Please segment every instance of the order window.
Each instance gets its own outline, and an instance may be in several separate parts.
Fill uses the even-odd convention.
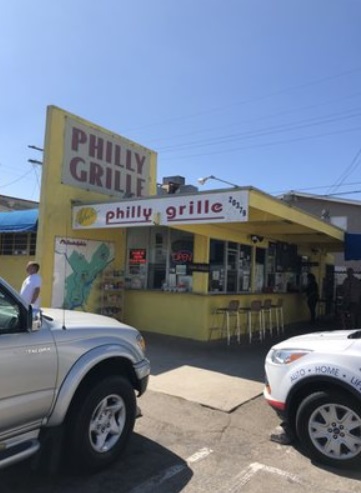
[[[154,227],[152,228],[134,228],[128,232],[127,237],[126,287],[132,289],[152,289],[168,291],[184,292],[192,290],[192,276],[189,266],[194,262],[194,234],[162,227]]]

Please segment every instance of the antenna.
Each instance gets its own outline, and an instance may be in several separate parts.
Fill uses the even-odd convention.
[[[66,277],[68,260],[68,241],[66,241],[65,244],[65,253],[64,272],[64,283],[63,294],[64,292],[63,299],[63,314],[62,312],[63,318],[63,322],[62,329],[66,331],[65,318],[65,307],[64,305],[65,297]],[[68,218],[64,217],[65,221],[65,234],[66,240],[68,237],[68,226],[67,219]]]

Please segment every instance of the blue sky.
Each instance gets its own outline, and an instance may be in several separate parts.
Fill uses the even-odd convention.
[[[41,160],[42,155],[27,145],[43,146],[47,105],[53,104],[158,152],[158,182],[165,176],[183,175],[187,183],[196,185],[199,177],[212,175],[242,186],[253,186],[271,194],[278,194],[292,189],[306,193],[337,194],[343,199],[361,200],[361,2],[356,0],[63,0],[14,0],[3,3],[0,21],[1,96],[0,101],[0,194],[35,200],[39,199],[41,166],[29,164],[28,159]],[[201,190],[221,188],[223,184],[209,180]]]

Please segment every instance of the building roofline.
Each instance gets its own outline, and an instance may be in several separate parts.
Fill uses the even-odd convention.
[[[291,190],[281,195],[277,196],[280,199],[286,201],[286,198],[291,196],[292,197],[308,198],[309,199],[325,201],[338,203],[342,203],[352,205],[356,205],[361,206],[361,201],[352,200],[348,199],[342,199],[334,196],[326,195],[309,194],[296,191],[297,190]]]

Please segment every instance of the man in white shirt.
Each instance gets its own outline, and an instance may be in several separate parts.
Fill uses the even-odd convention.
[[[38,272],[41,266],[36,262],[31,261],[27,263],[26,271],[28,275],[24,281],[21,288],[20,293],[23,298],[27,304],[31,304],[35,308],[40,308],[40,298],[41,278]]]

